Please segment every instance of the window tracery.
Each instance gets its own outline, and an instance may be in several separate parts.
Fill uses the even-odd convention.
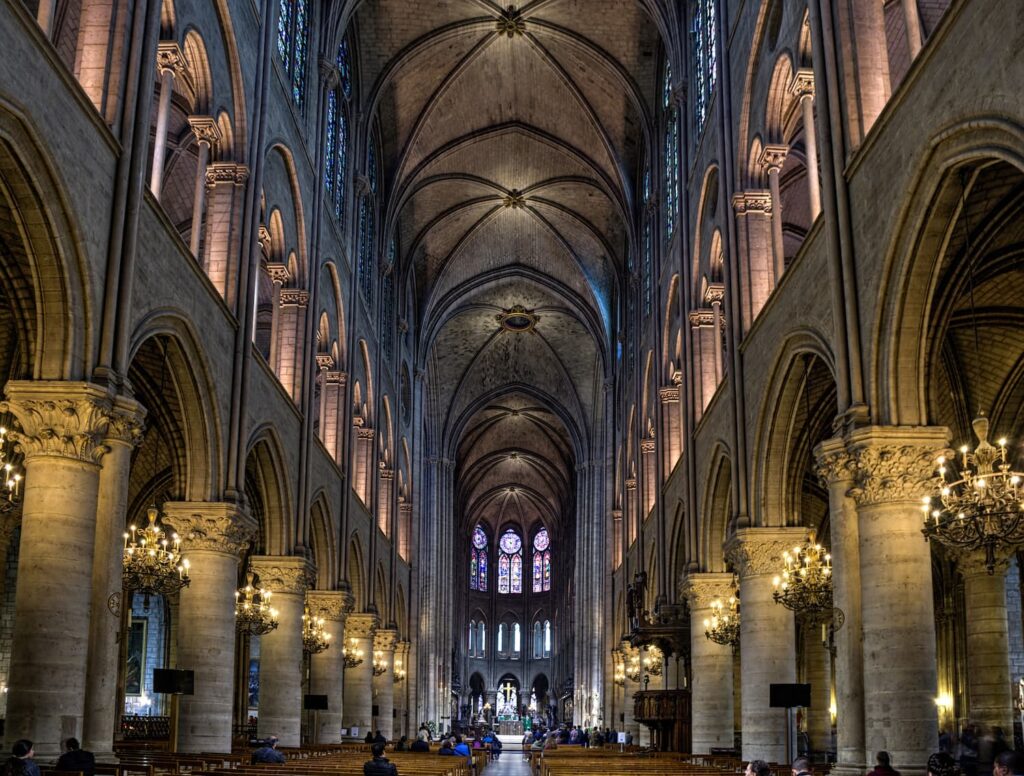
[[[522,593],[523,558],[522,541],[519,535],[511,527],[503,534],[499,543],[498,590],[499,594],[513,594]]]
[[[470,589],[486,592],[488,588],[488,567],[487,536],[481,527],[477,526],[474,530],[472,538],[472,545],[470,551]]]
[[[300,108],[303,104],[305,95],[307,62],[308,58],[309,19],[306,0],[280,0],[278,24],[278,53],[290,87],[293,102]]]
[[[551,591],[551,558],[550,539],[546,528],[542,528],[534,538],[532,564],[533,592],[537,593]]]

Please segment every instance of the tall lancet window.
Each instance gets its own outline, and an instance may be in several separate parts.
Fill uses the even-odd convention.
[[[533,546],[532,572],[533,582],[532,589],[534,593],[550,591],[552,574],[551,565],[551,557],[550,540],[547,530],[543,528],[535,535]]]
[[[520,536],[512,529],[508,529],[502,536],[499,543],[498,578],[498,593],[503,594],[513,594],[522,593],[523,559],[522,542]]]
[[[473,532],[470,553],[470,589],[486,592],[488,588],[488,568],[487,535],[481,527],[477,526]]]

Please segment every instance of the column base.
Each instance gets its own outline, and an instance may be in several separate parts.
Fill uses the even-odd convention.
[[[867,773],[872,769],[865,765],[850,763],[837,763],[829,769],[830,776],[862,776]],[[901,768],[899,773],[910,773],[910,769]]]

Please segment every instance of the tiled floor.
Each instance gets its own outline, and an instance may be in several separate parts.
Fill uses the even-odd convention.
[[[521,752],[517,751],[505,751],[498,760],[491,762],[484,771],[484,776],[530,776],[529,764],[523,758]]]

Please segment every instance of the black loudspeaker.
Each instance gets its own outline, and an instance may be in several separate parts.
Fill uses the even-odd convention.
[[[770,708],[785,708],[802,707],[807,708],[811,707],[810,684],[770,684]]]
[[[164,669],[154,669],[153,676],[153,693],[188,695],[194,694],[194,672],[190,670]]]
[[[303,708],[307,710],[328,710],[328,695],[305,694],[304,697]]]
[[[373,705],[372,708],[372,716],[376,717],[377,716],[379,715],[379,706],[377,705]]]

